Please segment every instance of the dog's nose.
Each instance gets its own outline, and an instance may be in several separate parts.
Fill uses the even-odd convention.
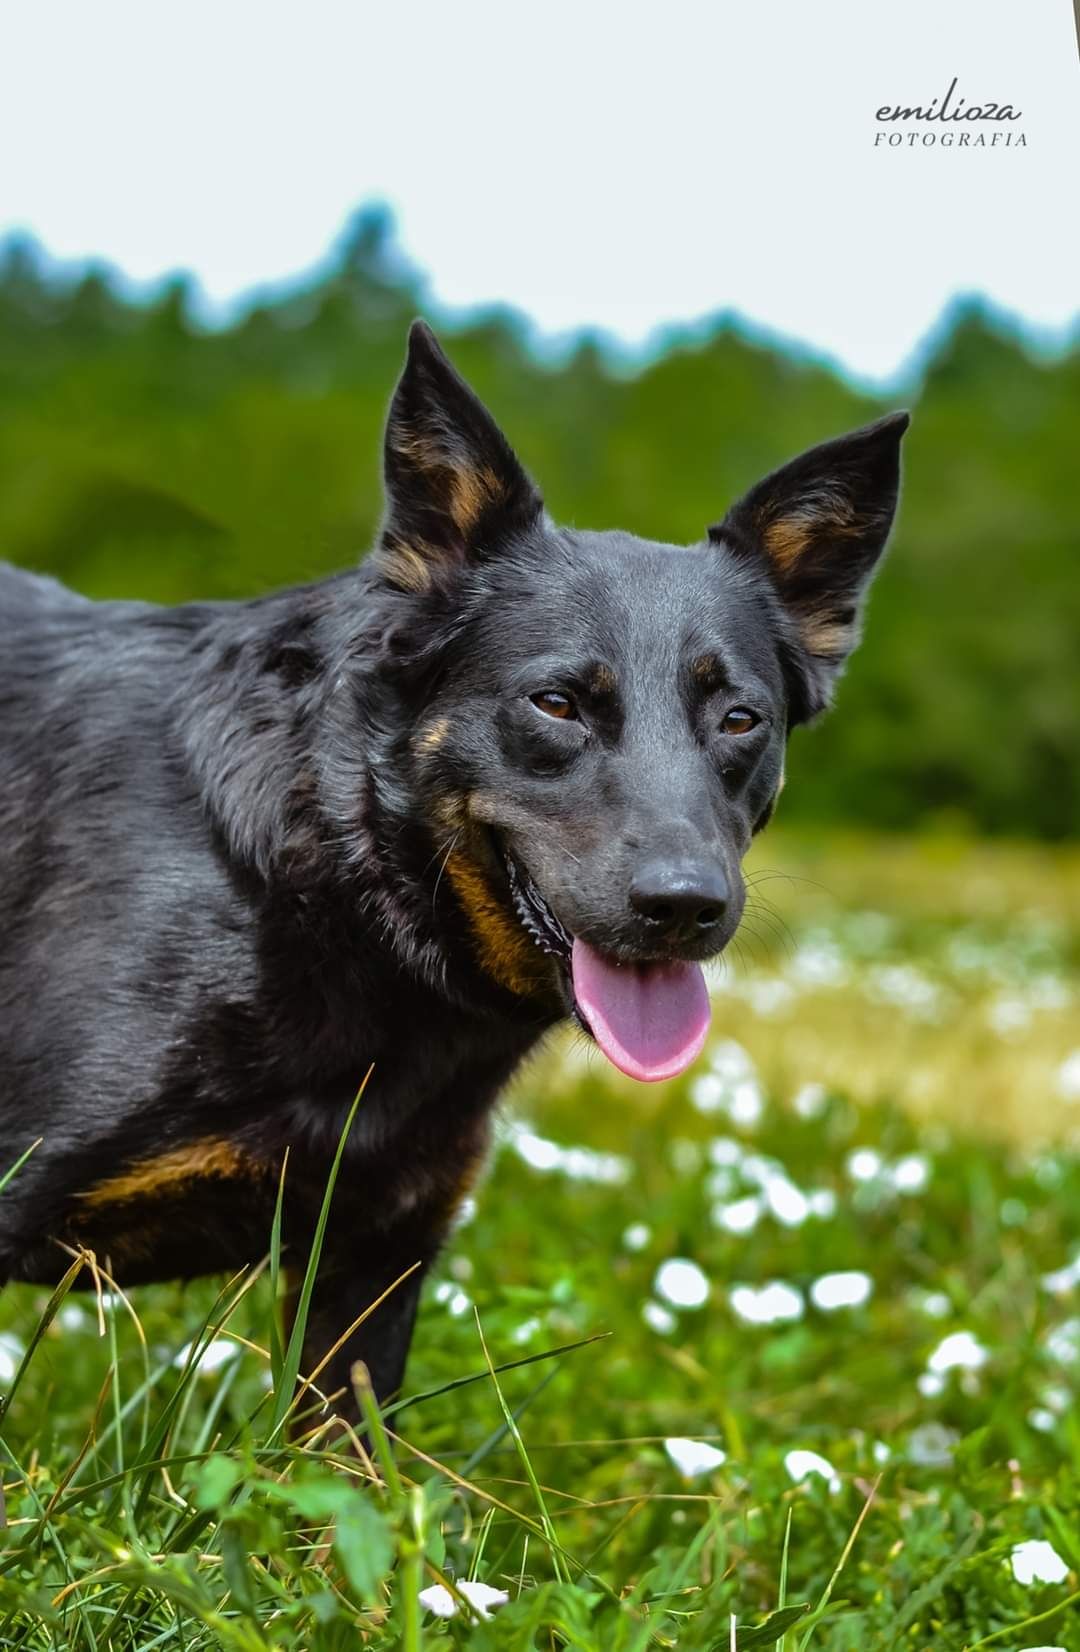
[[[641,867],[634,876],[629,892],[630,905],[659,934],[692,936],[715,926],[722,917],[730,897],[730,888],[724,872],[713,863],[679,862],[654,860]]]

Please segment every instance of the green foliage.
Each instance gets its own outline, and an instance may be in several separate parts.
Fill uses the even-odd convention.
[[[118,1294],[10,1286],[0,1304],[0,1386],[11,1395],[0,1449],[8,1519],[0,1554],[0,1643],[6,1652],[451,1652],[659,1652],[776,1646],[779,1652],[936,1652],[1080,1646],[1080,1305],[1080,1156],[1069,1100],[1080,1094],[1076,1025],[1080,868],[1070,851],[993,849],[964,884],[928,845],[906,869],[893,844],[847,848],[784,896],[789,945],[747,961],[716,998],[717,1038],[692,1076],[664,1087],[633,1087],[571,1041],[525,1073],[478,1211],[461,1225],[425,1292],[404,1401],[366,1419],[372,1462],[342,1445],[308,1393],[301,1438],[288,1440],[278,1422],[284,1365],[271,1351],[272,1270],[225,1285],[162,1286]],[[676,1257],[696,1264],[709,1284],[706,1302],[681,1308],[663,1297],[659,1269]],[[939,1073],[954,1043],[964,1058],[944,1089],[913,1092],[926,1122],[893,1104],[914,1072]],[[828,1306],[814,1283],[857,1269],[873,1289],[855,1306]],[[1052,1546],[1057,1581],[1021,1581],[1012,1554],[1025,1542]],[[864,1101],[868,1042],[859,1005],[891,991]],[[1001,1073],[1026,1075],[1016,1113],[990,1110]],[[723,1449],[696,1465],[667,1448],[681,1440]],[[768,1286],[784,1286],[772,1324],[754,1319]],[[1040,943],[996,917],[1022,908]],[[809,851],[781,838],[781,862],[794,869]],[[820,1453],[824,1469],[789,1459],[791,1451]],[[887,898],[890,926],[864,901]],[[826,1021],[827,1050],[809,1041]]]
[[[489,402],[544,487],[554,515],[586,527],[619,525],[669,541],[695,540],[740,491],[782,458],[908,399],[917,414],[906,444],[907,478],[894,549],[874,597],[866,641],[841,691],[842,714],[796,739],[784,815],[794,819],[838,819],[899,828],[944,818],[991,831],[1066,836],[1080,817],[1080,701],[1074,689],[1080,601],[1076,457],[1080,427],[1080,351],[1040,364],[990,315],[971,304],[955,310],[918,382],[883,403],[860,394],[823,366],[760,344],[729,320],[667,336],[651,364],[631,376],[586,335],[556,364],[535,359],[521,319],[496,311],[445,332],[457,362]],[[400,257],[386,213],[362,214],[325,269],[307,283],[257,303],[229,327],[209,332],[195,322],[193,295],[181,279],[146,304],[133,302],[101,271],[71,281],[48,273],[32,247],[10,242],[0,266],[0,546],[7,557],[53,573],[90,593],[168,600],[242,595],[325,574],[357,559],[371,543],[381,509],[378,458],[383,412],[401,360],[407,322],[425,306],[423,285]]]

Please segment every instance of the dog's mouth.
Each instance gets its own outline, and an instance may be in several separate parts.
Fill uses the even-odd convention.
[[[676,1076],[692,1064],[704,1045],[710,1022],[710,1002],[699,963],[677,961],[619,962],[566,930],[529,874],[504,850],[502,855],[507,871],[513,905],[520,922],[537,947],[555,960],[568,1004],[576,1020],[617,1068],[637,1080],[652,1082]]]

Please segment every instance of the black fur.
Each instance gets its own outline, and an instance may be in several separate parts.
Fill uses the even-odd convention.
[[[895,508],[901,418],[825,445],[758,485],[699,546],[684,548],[554,527],[501,433],[419,324],[386,429],[387,515],[377,552],[354,572],[250,602],[163,607],[86,601],[49,580],[0,565],[0,1171],[43,1138],[0,1199],[0,1276],[52,1281],[69,1260],[63,1244],[89,1246],[129,1283],[239,1267],[264,1253],[286,1147],[286,1243],[301,1262],[345,1116],[366,1072],[372,1068],[335,1196],[305,1357],[310,1369],[361,1310],[416,1261],[423,1264],[336,1356],[320,1385],[346,1390],[350,1361],[364,1357],[383,1396],[400,1382],[421,1279],[485,1150],[492,1104],[514,1069],[547,1029],[574,1010],[564,951],[574,933],[621,961],[713,955],[729,940],[741,913],[740,859],[777,793],[789,725],[823,705]],[[692,933],[662,931],[626,898],[637,869],[660,858],[710,868],[731,893],[721,917]],[[745,734],[724,731],[730,708],[748,706],[759,721]]]

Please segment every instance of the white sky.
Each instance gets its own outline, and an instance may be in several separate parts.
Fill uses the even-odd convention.
[[[320,260],[356,205],[377,196],[394,206],[404,246],[444,305],[509,300],[552,334],[589,322],[638,343],[658,324],[732,307],[760,326],[805,342],[866,378],[892,375],[958,292],[980,291],[1042,329],[1063,330],[1080,310],[1080,68],[1070,0],[715,0],[520,0],[184,1],[62,0],[4,8],[0,49],[0,229],[29,228],[61,259],[101,255],[139,281],[191,268],[214,303],[226,304],[255,284],[285,279]],[[1026,131],[1027,149],[873,150],[877,106],[940,97],[955,73],[967,102],[1008,101],[1025,113],[1021,122],[969,130]]]

